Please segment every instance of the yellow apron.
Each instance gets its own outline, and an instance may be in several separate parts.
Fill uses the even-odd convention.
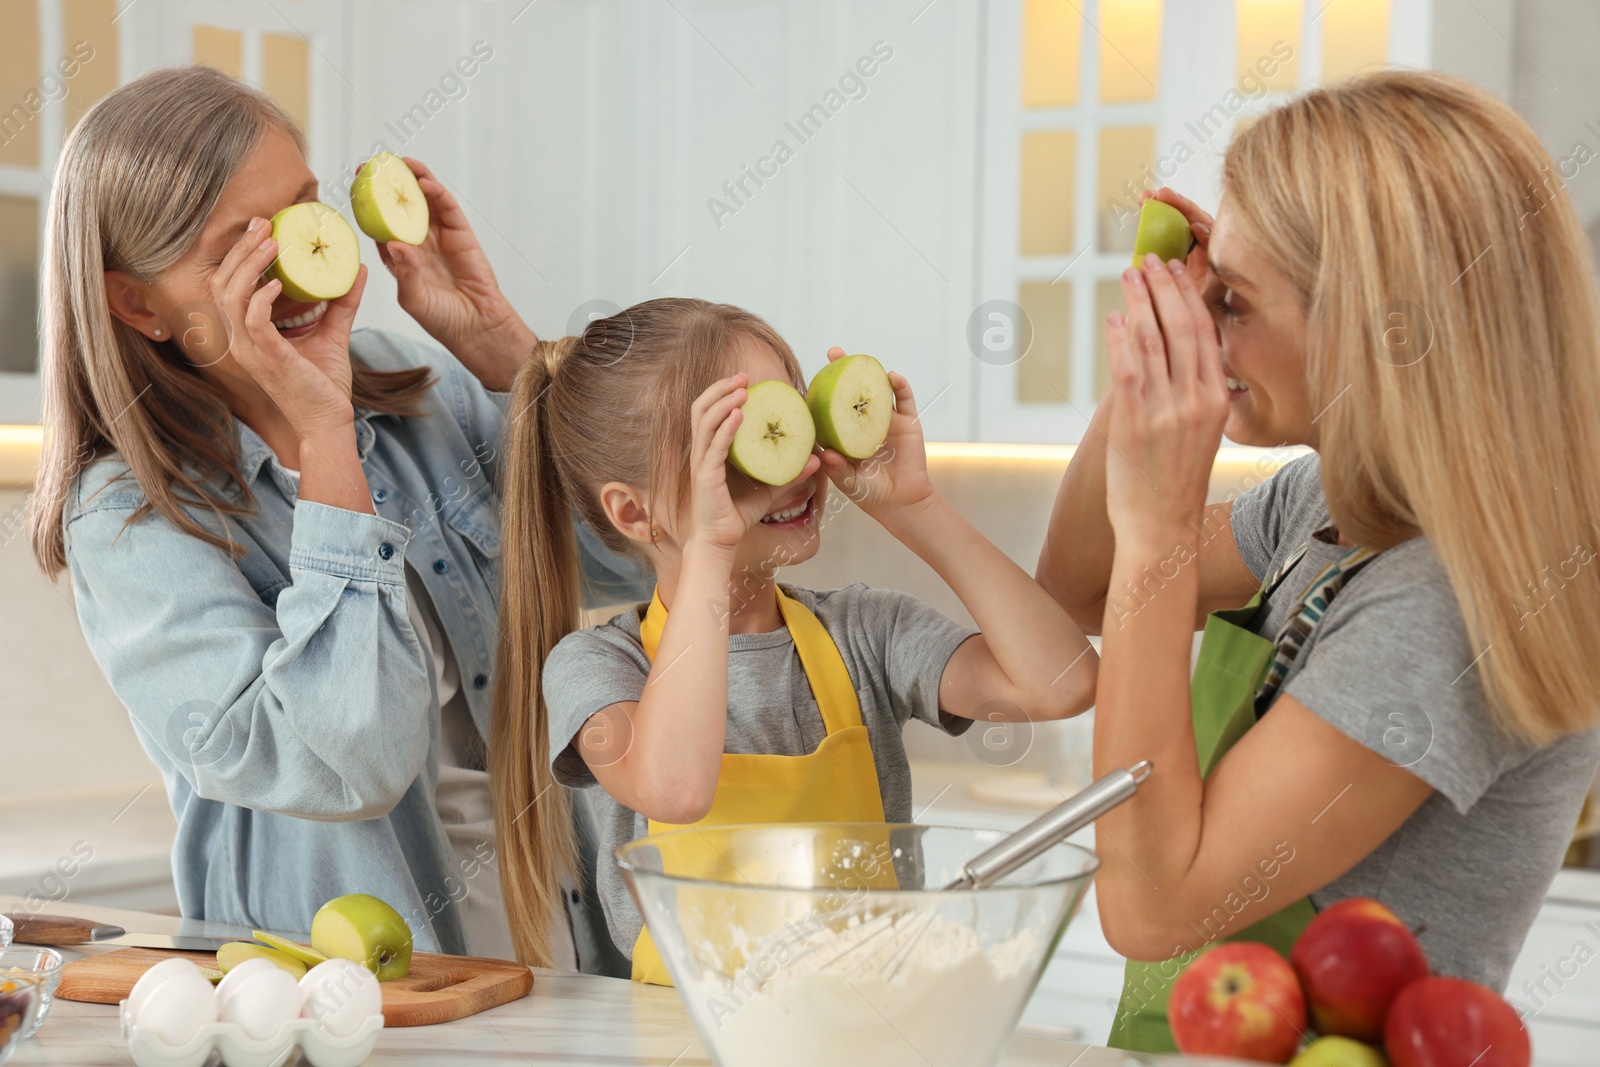
[[[852,680],[832,638],[810,610],[775,586],[778,603],[828,732],[814,752],[799,756],[723,753],[713,807],[695,826],[788,822],[883,822],[885,818],[872,751]],[[646,983],[672,985],[647,928],[642,928],[632,954],[632,979]],[[641,641],[647,656],[654,660],[668,617],[657,590],[641,624]],[[648,820],[649,833],[683,828],[678,825]]]

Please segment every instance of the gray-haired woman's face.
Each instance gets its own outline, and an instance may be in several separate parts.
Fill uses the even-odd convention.
[[[138,287],[154,327],[162,330],[161,340],[171,339],[193,363],[209,376],[243,379],[248,376],[227,357],[229,336],[244,329],[243,321],[233,321],[216,305],[211,288],[212,279],[253,218],[269,219],[289,204],[318,200],[318,183],[291,135],[270,125],[244,164],[223,191],[209,220],[194,245],[159,277]],[[313,321],[293,328],[283,325],[319,307],[280,295],[271,308],[272,322],[286,338],[304,337],[315,332],[321,325],[320,315]],[[259,277],[253,280],[251,292],[265,282]],[[120,301],[112,294],[114,311]]]

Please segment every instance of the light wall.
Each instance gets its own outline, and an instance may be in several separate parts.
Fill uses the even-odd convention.
[[[17,527],[27,489],[0,487],[0,587],[4,592],[0,621],[0,700],[4,701],[7,751],[28,753],[28,758],[10,761],[0,785],[0,798],[71,792],[118,782],[149,780],[153,771],[134,735],[125,712],[90,655],[78,624],[67,580],[49,583],[35,566],[24,537],[5,533]],[[936,483],[962,513],[1031,574],[1035,565],[1056,489],[1072,453],[1070,448],[931,445],[930,470]],[[952,593],[928,567],[852,505],[833,513],[824,527],[823,545],[814,561],[783,571],[781,579],[816,588],[831,588],[859,581],[913,593],[955,618],[969,619]],[[1236,495],[1263,479],[1299,450],[1226,450],[1212,473],[1211,497],[1221,499]],[[912,730],[906,736],[914,755],[963,760],[967,742],[940,738],[932,730]],[[1062,749],[1049,739],[1066,735],[1047,729],[1027,765],[1048,769]]]

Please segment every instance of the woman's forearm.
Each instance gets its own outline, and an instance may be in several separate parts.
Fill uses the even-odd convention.
[[[327,505],[361,513],[374,513],[369,486],[359,456],[354,426],[352,422],[335,430],[300,438],[298,460],[301,471],[298,499]]]
[[[1107,620],[1102,641],[1093,753],[1095,778],[1146,759],[1157,768],[1133,798],[1098,820],[1096,829],[1112,847],[1098,849],[1104,864],[1100,875],[1101,897],[1134,914],[1156,914],[1163,905],[1163,893],[1174,893],[1195,856],[1200,839],[1203,786],[1199,771],[1191,714],[1189,669],[1198,581],[1197,566],[1178,567],[1176,575],[1151,592],[1138,610]],[[1138,581],[1160,560],[1172,558],[1181,544],[1194,542],[1193,530],[1174,530],[1170,534],[1142,533],[1120,542],[1112,568],[1113,582]]]
[[[1106,509],[1105,465],[1110,394],[1098,407],[1073,456],[1057,494],[1036,571],[1037,581],[1072,617],[1086,634],[1100,633],[1104,603],[1109,587],[1115,540]]]
[[[492,327],[467,341],[447,346],[460,362],[479,379],[485,388],[495,392],[509,392],[518,372],[529,357],[538,341],[537,335],[508,304],[505,317]]]

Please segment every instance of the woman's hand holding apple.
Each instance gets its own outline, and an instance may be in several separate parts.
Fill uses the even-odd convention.
[[[298,435],[305,439],[349,427],[353,421],[349,334],[368,274],[362,266],[353,287],[343,296],[330,302],[316,330],[304,337],[291,340],[282,336],[272,322],[272,307],[282,290],[282,283],[274,279],[260,285],[260,276],[278,253],[278,244],[270,238],[268,220],[256,218],[213,273],[209,282],[212,300],[222,310],[230,329],[230,355],[279,409]]]
[[[418,159],[405,158],[429,204],[428,236],[416,246],[397,241],[377,244],[380,258],[397,280],[400,306],[491,389],[506,390],[538,339],[503,295],[488,260],[463,210],[445,186]]]
[[[1156,543],[1169,550],[1174,539],[1192,537],[1206,500],[1210,475],[1229,407],[1216,328],[1192,275],[1180,265],[1161,265],[1152,256],[1143,267],[1124,271],[1122,287],[1128,315],[1112,315],[1106,330],[1112,385],[1112,404],[1106,461],[1107,512],[1119,543]]]
[[[1195,243],[1187,256],[1185,266],[1199,291],[1203,294],[1210,280],[1210,269],[1208,255],[1208,244],[1215,222],[1214,217],[1189,199],[1166,187],[1162,187],[1154,192],[1145,191],[1141,196],[1141,200],[1154,199],[1171,206],[1181,213],[1189,223]]]

